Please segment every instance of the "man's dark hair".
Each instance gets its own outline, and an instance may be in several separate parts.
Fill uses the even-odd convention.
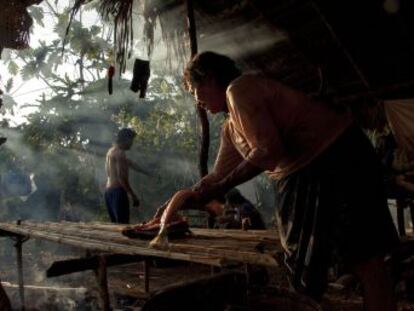
[[[129,128],[123,128],[118,132],[116,140],[117,145],[118,144],[127,143],[133,141],[133,140],[137,134],[136,133],[135,131]]]
[[[184,72],[183,83],[185,89],[191,91],[192,88],[209,79],[214,79],[222,88],[227,88],[231,81],[240,76],[241,72],[236,66],[235,62],[230,58],[224,55],[209,51],[196,54],[191,61],[187,65]]]

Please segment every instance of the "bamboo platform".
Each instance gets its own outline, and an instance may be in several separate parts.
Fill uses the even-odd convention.
[[[23,221],[19,224],[7,223],[0,223],[0,235],[7,236],[15,235],[24,238],[31,238],[42,239],[94,251],[115,254],[135,255],[173,259],[218,266],[225,266],[230,263],[236,262],[273,267],[278,265],[274,255],[281,248],[277,232],[265,230],[250,231],[213,229],[190,229],[194,234],[190,237],[170,241],[168,249],[154,249],[148,247],[148,240],[132,239],[124,236],[120,233],[124,225],[94,222],[90,223],[84,223],[62,222],[58,223],[44,222]]]
[[[280,250],[280,243],[276,231],[259,230],[255,231],[208,229],[191,229],[192,235],[188,237],[169,241],[168,249],[159,249],[149,248],[149,240],[133,239],[123,236],[121,232],[125,225],[93,222],[89,223],[59,222],[60,223],[47,222],[17,221],[17,223],[0,223],[0,236],[11,237],[16,239],[17,267],[21,308],[25,308],[25,302],[23,272],[23,243],[30,238],[46,240],[86,250],[98,254],[97,256],[55,262],[47,271],[48,276],[54,276],[94,269],[98,285],[101,309],[107,311],[111,310],[108,288],[107,275],[107,267],[128,262],[143,261],[144,269],[145,292],[149,293],[150,266],[149,261],[153,258],[164,258],[204,264],[219,267],[230,267],[236,263],[259,265],[270,267],[278,266],[276,253]]]

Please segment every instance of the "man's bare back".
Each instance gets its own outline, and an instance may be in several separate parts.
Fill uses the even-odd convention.
[[[123,182],[121,181],[122,177],[128,178],[128,170],[122,172],[121,170],[125,167],[128,167],[127,159],[124,150],[120,149],[117,145],[115,145],[109,149],[107,153],[106,158],[105,168],[107,176],[106,189],[111,188],[122,187]]]

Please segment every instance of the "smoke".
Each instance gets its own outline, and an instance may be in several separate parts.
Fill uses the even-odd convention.
[[[242,59],[250,55],[263,51],[276,44],[287,39],[287,36],[283,32],[272,29],[268,26],[262,23],[258,23],[253,21],[243,24],[235,25],[230,22],[224,23],[220,23],[220,25],[211,25],[211,29],[205,29],[200,35],[200,51],[211,50],[227,55],[235,59]],[[220,30],[216,28],[219,26]]]
[[[163,12],[160,18],[154,21],[153,32],[154,43],[153,41],[154,50],[148,51],[148,41],[145,41],[144,26],[145,22],[143,16],[139,14],[134,17],[134,32],[135,38],[134,42],[133,55],[127,64],[128,68],[132,68],[134,58],[150,59],[152,67],[161,68],[163,73],[176,74],[181,74],[186,63],[190,58],[190,50],[186,17],[186,6],[180,5]],[[231,19],[225,20],[211,19],[201,15],[197,15],[197,40],[199,52],[210,50],[227,55],[236,59],[242,59],[255,53],[259,53],[280,42],[287,40],[288,36],[284,32],[258,20],[253,20],[242,24],[236,23]]]
[[[93,272],[88,272],[76,273],[55,278],[46,278],[46,270],[50,267],[52,263],[58,260],[66,259],[75,255],[79,256],[79,251],[75,252],[72,248],[46,241],[36,240],[28,240],[23,245],[23,274],[25,289],[25,294],[26,310],[83,310],[87,311],[98,310],[96,286],[94,277],[91,277]],[[20,299],[18,287],[16,260],[16,254],[11,239],[5,239],[0,245],[0,259],[1,257],[0,278],[3,286],[11,301],[13,308],[17,309],[20,305]]]

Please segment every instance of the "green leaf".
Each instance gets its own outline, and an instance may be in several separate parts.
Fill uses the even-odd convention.
[[[40,42],[42,45],[38,48],[36,48],[33,52],[33,54],[36,60],[36,62],[40,64],[40,63],[44,62],[49,51],[49,47],[45,46],[44,43],[45,42]]]
[[[20,73],[23,80],[26,81],[32,78],[36,73],[37,72],[36,67],[37,67],[35,61],[31,61],[24,65]]]
[[[162,93],[167,94],[170,90],[169,84],[166,82],[168,81],[162,80],[161,85],[160,83],[160,88],[162,92]]]
[[[8,70],[11,75],[17,75],[18,73],[19,67],[14,61],[10,61],[8,65]]]
[[[17,104],[12,97],[8,95],[4,95],[4,104],[7,109],[12,109],[17,106]]]
[[[31,16],[35,21],[38,24],[42,27],[44,27],[45,26],[43,22],[44,14],[43,10],[41,7],[37,6],[32,6],[28,8],[28,10]]]
[[[98,35],[100,33],[101,29],[101,27],[94,25],[90,28],[91,35],[92,34],[94,36]]]
[[[1,54],[1,60],[5,62],[9,61],[11,60],[12,52],[14,50],[8,49],[4,49]]]
[[[5,86],[6,93],[7,92],[9,93],[10,92],[12,88],[14,83],[13,78],[9,78],[7,81],[6,85]]]

